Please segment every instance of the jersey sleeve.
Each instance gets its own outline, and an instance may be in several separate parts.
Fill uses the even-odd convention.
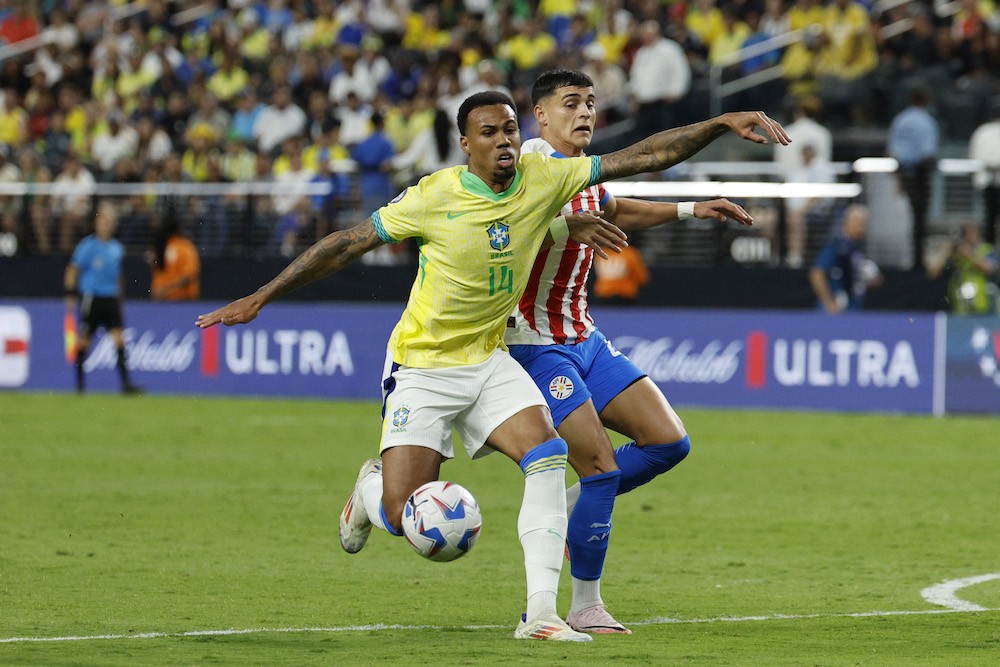
[[[372,222],[380,238],[386,243],[397,243],[407,238],[421,236],[421,211],[424,207],[424,198],[421,192],[420,184],[408,188],[386,205],[382,207],[372,214]]]
[[[551,193],[563,203],[567,202],[574,196],[584,189],[600,181],[600,156],[586,156],[576,158],[550,159],[550,175],[553,180]]]
[[[599,195],[599,201],[602,208],[607,204],[611,197],[610,193],[606,189],[602,183],[597,184]]]
[[[90,244],[86,241],[85,241],[78,244],[73,253],[71,258],[70,263],[78,268],[83,266],[86,262],[89,252]]]

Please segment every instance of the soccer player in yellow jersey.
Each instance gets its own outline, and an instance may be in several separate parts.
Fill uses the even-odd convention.
[[[363,548],[373,525],[399,536],[403,505],[414,489],[439,477],[441,463],[452,456],[451,431],[457,428],[472,459],[498,450],[520,465],[526,479],[517,530],[524,550],[527,581],[527,611],[515,632],[515,638],[590,642],[590,635],[574,631],[556,614],[556,599],[567,527],[565,486],[566,442],[555,432],[544,399],[528,374],[509,355],[502,341],[507,321],[527,282],[528,272],[561,206],[581,189],[601,181],[664,169],[686,158],[728,130],[763,144],[768,139],[753,132],[759,125],[775,142],[789,142],[781,127],[762,114],[726,116],[682,129],[662,132],[608,156],[553,159],[540,153],[519,158],[521,140],[514,103],[506,95],[491,91],[473,95],[462,104],[457,119],[468,164],[430,174],[355,228],[332,233],[315,244],[258,291],[197,319],[198,327],[251,322],[266,304],[292,290],[332,274],[378,246],[412,237],[421,238],[419,268],[406,308],[390,338],[385,374],[381,458],[365,462],[339,522],[343,549],[353,554]],[[590,245],[613,247],[623,242],[617,229],[596,218]]]

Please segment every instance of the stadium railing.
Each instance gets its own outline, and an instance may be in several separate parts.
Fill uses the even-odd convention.
[[[851,202],[865,203],[872,212],[869,228],[869,254],[884,267],[907,268],[910,210],[896,179],[896,162],[890,158],[863,158],[852,163],[838,162],[831,164],[839,182],[826,184],[785,182],[777,164],[770,162],[689,162],[662,173],[660,180],[617,181],[606,184],[611,194],[671,201],[728,198],[746,207],[757,220],[753,227],[693,218],[633,234],[648,262],[668,266],[715,266],[721,264],[778,265],[785,256],[785,202],[791,199],[818,198],[826,201],[808,220],[804,261],[810,261],[837,227],[840,213]],[[298,252],[331,231],[352,226],[370,215],[354,191],[353,173],[351,191],[334,193],[331,182],[289,184],[270,181],[230,183],[98,183],[83,187],[57,183],[0,183],[0,213],[15,215],[28,255],[39,254],[33,215],[49,221],[47,232],[55,247],[60,224],[76,224],[72,234],[77,240],[87,229],[87,218],[65,223],[69,198],[85,196],[89,212],[100,198],[113,200],[119,212],[118,236],[130,254],[142,254],[151,247],[157,232],[169,216],[176,216],[204,256],[270,257]],[[930,246],[953,233],[961,221],[981,218],[983,204],[972,178],[985,166],[972,159],[942,159],[934,176],[929,221]],[[387,263],[408,260],[408,255],[384,258]]]

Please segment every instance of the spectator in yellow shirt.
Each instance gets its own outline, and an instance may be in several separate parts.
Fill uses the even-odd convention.
[[[404,48],[427,52],[445,48],[450,42],[449,32],[441,28],[439,7],[432,3],[428,3],[420,13],[411,12],[406,21],[406,30],[402,42]]]
[[[222,65],[209,79],[206,85],[207,89],[214,94],[220,102],[227,103],[250,84],[248,73],[240,65],[237,53],[231,49],[227,49],[223,57]]]
[[[816,54],[821,45],[821,32],[826,16],[825,11],[819,0],[795,0],[795,4],[786,13],[789,31],[808,31],[805,36],[788,47],[781,60],[783,76],[789,83],[789,94],[794,97],[816,92],[817,88],[815,80]]]
[[[721,10],[722,22],[722,30],[715,38],[709,50],[708,59],[709,63],[713,65],[718,64],[723,58],[739,51],[745,41],[752,33],[750,27],[744,22],[739,20],[733,8],[728,5]]]
[[[206,182],[207,178],[209,156],[218,137],[214,130],[206,124],[200,123],[191,127],[187,133],[189,147],[184,153],[182,159],[183,172],[195,182]]]
[[[871,23],[866,8],[853,0],[832,0],[826,8],[824,20],[824,45],[816,58],[816,71],[819,82],[819,93],[830,116],[857,125],[867,125],[869,120],[870,93],[869,76],[878,65],[878,57]]]
[[[699,38],[702,43],[710,49],[718,37],[722,35],[725,31],[722,13],[716,6],[716,0],[695,0],[694,6],[688,13],[685,19],[685,23],[689,31]]]
[[[28,138],[28,113],[21,105],[21,97],[15,88],[9,88],[4,91],[3,105],[0,109],[0,144],[17,147],[23,144]]]
[[[557,43],[554,37],[544,31],[543,18],[536,16],[525,20],[522,31],[500,43],[498,50],[498,54],[501,59],[511,62],[519,70],[523,72],[533,72],[536,68],[540,67],[545,59],[556,51]],[[534,80],[536,74],[530,74],[530,78]]]

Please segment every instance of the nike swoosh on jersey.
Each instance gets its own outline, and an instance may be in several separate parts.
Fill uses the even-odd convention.
[[[464,211],[455,213],[451,212],[447,212],[446,216],[448,220],[449,219],[453,219],[469,213],[469,211]]]

